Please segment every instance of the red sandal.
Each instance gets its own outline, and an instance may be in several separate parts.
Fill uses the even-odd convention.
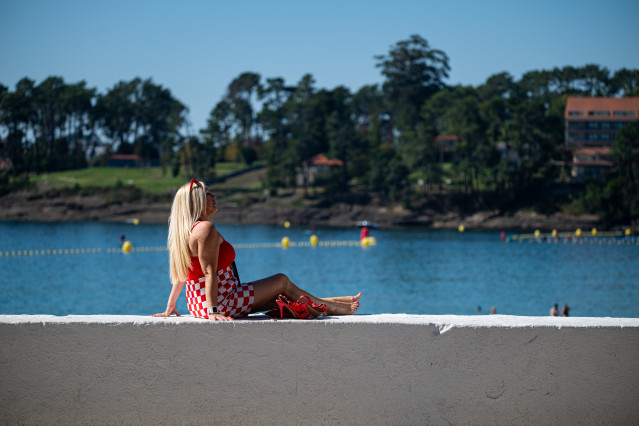
[[[317,304],[312,301],[309,296],[303,295],[298,299],[298,303],[307,303],[307,309],[315,318],[326,315],[327,305],[325,304]]]
[[[307,308],[308,305],[305,303],[300,303],[292,302],[281,293],[276,300],[277,306],[278,304],[281,319],[284,319],[286,314],[286,317],[290,317],[298,319],[312,319],[314,318]]]

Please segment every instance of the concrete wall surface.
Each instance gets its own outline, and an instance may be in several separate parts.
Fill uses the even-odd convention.
[[[337,425],[391,424],[395,425],[432,424],[639,424],[639,319],[476,316],[360,315],[313,320],[272,320],[259,316],[223,324],[188,317],[156,318],[133,316],[0,316],[0,424],[260,424],[279,425],[308,424]]]

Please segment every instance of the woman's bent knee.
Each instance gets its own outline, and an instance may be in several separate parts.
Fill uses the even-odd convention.
[[[287,275],[286,275],[282,273],[279,273],[275,275],[278,281],[285,283],[290,283],[290,280]]]
[[[276,273],[277,280],[281,286],[282,292],[286,292],[285,293],[290,291],[294,285],[287,275],[286,275],[282,273],[278,273],[277,275]]]

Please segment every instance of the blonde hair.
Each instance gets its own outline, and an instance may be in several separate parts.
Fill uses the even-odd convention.
[[[207,203],[206,194],[206,187],[203,182],[199,182],[200,185],[194,184],[190,191],[190,184],[182,185],[178,190],[174,198],[169,219],[169,226],[167,242],[167,247],[169,252],[170,272],[170,278],[172,283],[182,282],[186,280],[188,270],[191,266],[191,257],[189,247],[189,241],[192,228],[205,211]]]

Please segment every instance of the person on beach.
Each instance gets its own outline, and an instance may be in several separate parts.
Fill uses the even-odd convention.
[[[550,311],[550,316],[559,316],[558,306],[559,305],[555,303],[551,308]]]
[[[177,300],[186,283],[187,308],[194,317],[223,321],[227,321],[256,312],[278,312],[282,314],[287,310],[292,317],[305,318],[306,314],[345,315],[353,314],[359,307],[360,292],[354,296],[323,298],[315,297],[296,285],[284,274],[278,274],[249,283],[240,283],[234,266],[235,252],[231,244],[227,242],[208,219],[217,211],[216,199],[203,182],[193,179],[178,189],[171,210],[167,243],[170,257],[170,275],[172,287],[165,311],[154,315],[158,317],[179,316],[176,307]],[[298,315],[300,306],[305,311]]]

